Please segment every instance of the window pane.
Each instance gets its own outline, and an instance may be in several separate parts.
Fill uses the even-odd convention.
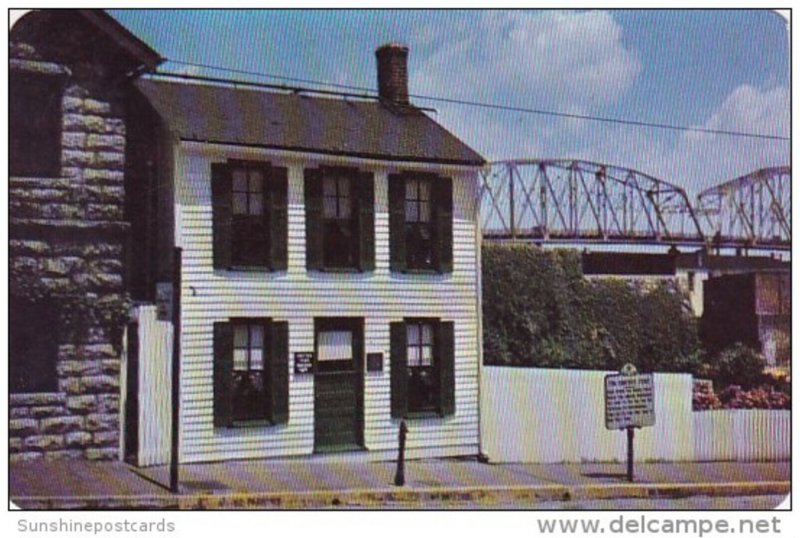
[[[350,178],[346,176],[341,176],[337,178],[338,186],[338,197],[349,197],[350,193]]]
[[[430,200],[431,182],[429,181],[419,181],[419,199],[424,201]]]
[[[247,194],[243,192],[233,192],[233,214],[240,215],[247,214]]]
[[[343,219],[349,219],[351,214],[350,199],[345,197],[339,198],[339,205],[338,218]]]
[[[433,330],[431,324],[423,324],[422,327],[422,343],[426,345],[432,345],[433,341]]]
[[[259,371],[263,370],[264,366],[263,361],[263,351],[261,347],[255,347],[251,349],[250,356],[250,369],[253,370]]]
[[[248,334],[247,325],[234,325],[234,347],[246,349],[248,346],[249,341]]]
[[[249,201],[249,214],[255,216],[259,216],[263,214],[263,198],[262,193],[257,193],[255,194],[251,194]]]
[[[430,222],[430,206],[429,202],[419,202],[419,222]]]
[[[235,348],[233,355],[234,364],[233,366],[235,371],[246,371],[248,367],[247,364],[247,355],[248,351],[244,348]]]
[[[407,350],[407,362],[408,366],[420,366],[420,348],[416,346],[409,346]]]
[[[323,213],[325,218],[336,218],[337,214],[337,199],[334,197],[325,196],[323,199]]]
[[[408,179],[406,182],[406,197],[405,195],[406,200],[418,200],[418,188],[419,184],[418,180]]]
[[[409,346],[414,345],[420,345],[420,333],[418,324],[407,324],[407,341]]]
[[[336,196],[336,187],[335,178],[329,176],[323,177],[323,195],[327,197],[329,196],[332,197]]]
[[[433,362],[433,350],[432,346],[425,345],[421,349],[421,358],[420,363],[424,366],[431,366]]]
[[[259,324],[251,324],[250,327],[250,345],[251,349],[259,349],[263,348],[264,338],[264,329],[263,325]]]
[[[406,222],[417,222],[419,215],[418,210],[418,206],[417,202],[411,201],[406,201],[405,207],[406,211]]]
[[[241,169],[235,169],[233,172],[233,192],[245,192],[247,189],[247,181],[246,174],[245,170]]]
[[[251,170],[250,173],[249,187],[249,191],[253,193],[259,193],[263,192],[263,173],[259,170]]]
[[[333,360],[347,360],[352,359],[353,355],[352,350],[352,331],[323,331],[318,334],[318,361]]]

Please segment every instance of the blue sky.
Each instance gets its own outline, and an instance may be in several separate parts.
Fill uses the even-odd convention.
[[[138,11],[110,10],[111,14],[167,58],[376,89],[374,49],[385,41],[402,41],[410,47],[410,93],[573,113],[785,136],[789,136],[789,41],[785,20],[770,11],[593,10],[589,11],[390,10]],[[685,187],[690,193],[759,168],[789,163],[789,142],[658,130],[474,108],[416,99],[414,103],[438,109],[432,116],[489,159],[573,157],[633,168]],[[168,62],[164,70],[187,71],[188,67]]]

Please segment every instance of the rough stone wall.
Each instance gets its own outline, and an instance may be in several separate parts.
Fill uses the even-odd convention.
[[[11,77],[16,72],[58,73],[66,78],[62,102],[61,170],[58,177],[11,177],[9,185],[11,293],[21,293],[14,286],[13,274],[24,275],[47,292],[60,296],[72,296],[88,305],[125,304],[124,265],[126,225],[123,220],[125,145],[124,102],[117,86],[108,85],[87,67],[56,64],[37,58],[33,48],[19,45],[12,48]],[[115,459],[119,456],[121,327],[84,319],[86,325],[80,330],[60,330],[57,361],[58,393],[10,394],[9,444],[11,461],[66,458]]]

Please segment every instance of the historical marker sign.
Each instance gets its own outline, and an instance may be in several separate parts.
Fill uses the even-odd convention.
[[[295,374],[309,374],[313,372],[313,366],[314,352],[296,352],[294,355],[294,370]]]
[[[634,369],[627,369],[627,373],[610,374],[605,377],[605,424],[607,429],[611,430],[651,426],[655,423],[653,374],[637,374]]]

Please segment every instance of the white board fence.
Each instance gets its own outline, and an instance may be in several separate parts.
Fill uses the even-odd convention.
[[[493,462],[528,462],[535,463],[613,461],[623,462],[626,457],[626,437],[623,431],[606,431],[604,421],[604,375],[612,372],[488,366],[481,370],[481,450]],[[757,410],[691,411],[692,377],[687,374],[654,374],[656,422],[654,426],[636,430],[635,457],[636,461],[708,461],[713,460],[761,461],[789,459],[790,420],[789,411]]]

